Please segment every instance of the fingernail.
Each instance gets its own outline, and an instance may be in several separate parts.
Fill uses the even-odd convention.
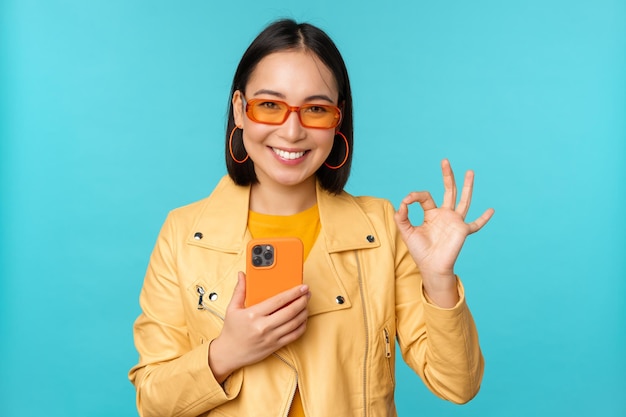
[[[302,285],[300,289],[301,292],[304,293],[308,291],[309,289],[308,285]]]

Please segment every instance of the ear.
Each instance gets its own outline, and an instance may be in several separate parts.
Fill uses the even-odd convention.
[[[237,89],[233,94],[232,100],[233,112],[233,117],[235,126],[242,128],[244,119],[243,110],[243,106],[242,93]]]

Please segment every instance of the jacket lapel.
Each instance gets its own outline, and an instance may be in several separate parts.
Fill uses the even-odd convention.
[[[327,249],[331,253],[352,250],[372,248],[379,246],[379,240],[371,222],[363,210],[357,203],[354,197],[344,191],[337,195],[333,195],[322,189],[318,182],[317,189],[317,196],[322,232]]]
[[[250,191],[250,187],[238,186],[226,175],[221,180],[208,198],[200,215],[195,221],[194,225],[187,238],[187,243],[229,253],[238,253],[242,251],[250,237],[247,231],[247,223]],[[201,239],[197,238],[196,233],[201,233]]]
[[[332,195],[320,187],[318,182],[317,191],[317,199],[321,225],[321,232],[304,266],[305,281],[310,287],[313,295],[308,306],[310,316],[322,313],[350,308],[353,304],[352,298],[359,293],[359,276],[362,272],[354,251],[361,249],[370,249],[380,246],[374,228],[366,214],[358,205],[354,197],[344,192],[337,195]]]

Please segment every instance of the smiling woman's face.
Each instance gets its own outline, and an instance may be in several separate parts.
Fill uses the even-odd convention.
[[[330,70],[313,53],[302,51],[285,51],[271,54],[265,57],[258,63],[249,80],[244,91],[236,91],[232,98],[235,124],[243,129],[243,141],[247,152],[254,163],[255,171],[260,184],[287,186],[310,185],[315,183],[315,173],[330,154],[333,144],[336,128],[323,129],[303,127],[296,112],[292,112],[282,125],[271,125],[255,122],[249,119],[244,110],[243,93],[246,100],[259,99],[280,100],[291,106],[300,106],[304,104],[318,104],[338,106],[338,91],[336,82]]]

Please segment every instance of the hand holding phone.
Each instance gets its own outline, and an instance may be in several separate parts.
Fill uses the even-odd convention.
[[[263,238],[253,239],[248,243],[246,251],[246,293],[245,306],[249,307],[281,292],[302,284],[303,280],[303,245],[300,239],[295,237],[283,237],[279,238]]]

